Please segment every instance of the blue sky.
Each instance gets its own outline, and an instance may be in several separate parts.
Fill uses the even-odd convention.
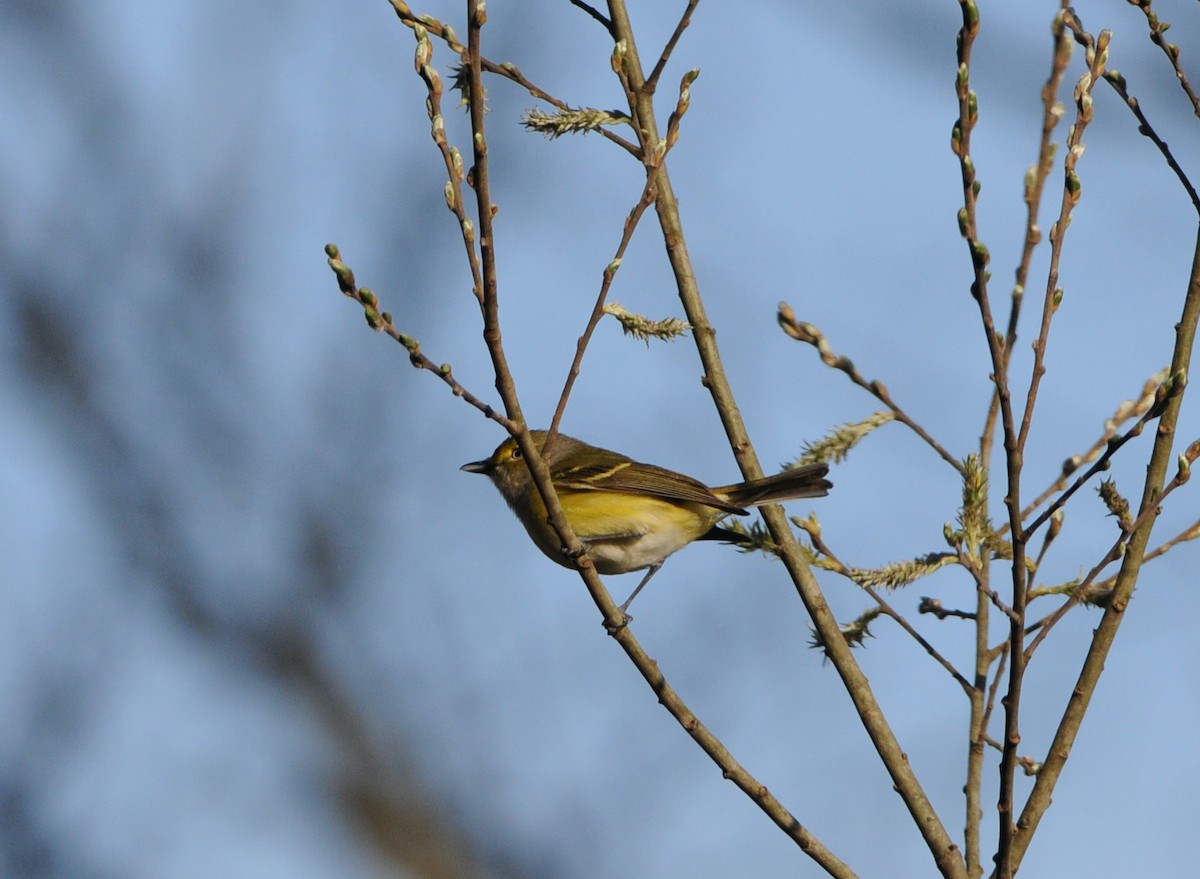
[[[363,817],[368,793],[404,839],[425,809],[479,875],[622,876],[819,875],[689,741],[606,636],[579,579],[540,556],[489,485],[456,469],[490,452],[502,434],[366,327],[326,270],[322,245],[331,240],[405,330],[479,396],[495,399],[475,306],[411,60],[413,41],[386,4],[0,4],[0,424],[0,559],[0,876],[293,877],[408,875]],[[956,160],[950,152],[957,3],[925,1],[903,5],[700,5],[659,91],[664,119],[683,71],[701,68],[670,168],[696,270],[740,406],[765,465],[787,461],[834,425],[864,417],[880,406],[775,329],[775,303],[785,299],[959,457],[974,449],[988,400],[988,366],[955,215],[962,201]],[[674,556],[637,603],[637,635],[698,714],[795,814],[864,876],[929,875],[929,860],[832,671],[809,648],[805,614],[781,570],[766,559],[704,544]],[[1064,288],[1028,452],[1026,494],[1036,494],[1168,357],[1194,244],[1195,212],[1115,94],[1099,88],[1060,284]],[[1177,875],[1198,858],[1189,804],[1200,770],[1191,737],[1200,709],[1191,615],[1196,547],[1186,544],[1147,567],[1066,773],[1023,869],[1029,875]],[[489,119],[505,341],[529,419],[548,420],[625,216],[642,190],[640,166],[597,136],[548,141],[519,127],[532,97],[496,81]],[[562,428],[570,434],[721,484],[737,477],[689,340],[646,348],[606,321],[596,333]],[[1050,45],[1047,3],[985,3],[972,76],[981,106],[974,147],[995,302],[1004,309],[1022,233],[1021,176],[1034,159]],[[834,470],[830,498],[789,505],[791,514],[819,513],[826,538],[846,560],[865,567],[937,550],[960,497],[951,470],[901,427],[886,426]],[[961,833],[966,704],[952,682],[893,626],[880,623],[860,660],[947,828]],[[574,105],[620,106],[602,29],[568,4],[491,3],[486,51]],[[1089,29],[1114,28],[1112,59],[1184,166],[1199,153],[1196,122],[1134,6],[1112,0],[1077,7]],[[1037,656],[1025,695],[1026,750],[1044,751],[1099,614],[1075,611]],[[647,216],[618,275],[611,298],[653,317],[680,311],[652,216]],[[1082,491],[1041,574],[1061,582],[1089,569],[1116,533],[1094,493]],[[969,663],[969,631],[914,615],[921,594],[965,607],[972,587],[951,570],[893,598],[959,664]],[[644,57],[663,44],[681,4],[635,12]],[[1188,65],[1198,31],[1194,4],[1158,2]],[[1149,435],[1122,451],[1111,473],[1131,498],[1144,473]],[[1153,544],[1196,520],[1194,493],[1185,488],[1166,504]],[[821,577],[831,606],[848,619],[870,603],[843,580]],[[417,5],[464,30],[458,2]],[[1018,387],[1028,380],[1030,321],[1016,349]],[[1035,259],[1028,319],[1045,283],[1046,248]],[[465,118],[449,111],[448,130],[465,150]],[[1190,397],[1179,436],[1200,435]],[[438,44],[433,61],[446,76],[453,59]],[[620,598],[637,580],[610,580]]]

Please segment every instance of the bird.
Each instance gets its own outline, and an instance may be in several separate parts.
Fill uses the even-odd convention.
[[[647,573],[619,609],[628,620],[627,609],[669,556],[696,540],[720,540],[742,544],[746,537],[717,524],[730,515],[748,515],[748,508],[787,500],[825,496],[833,485],[826,479],[828,464],[814,463],[789,468],[773,476],[715,487],[678,472],[633,460],[627,456],[557,433],[547,449],[545,430],[530,430],[530,436],[545,458],[557,496],[572,530],[582,542],[597,572],[607,575],[643,570]],[[462,465],[461,471],[488,476],[523,525],[534,543],[549,558],[562,566],[573,566],[549,520],[547,512],[515,437],[509,436],[487,458]]]

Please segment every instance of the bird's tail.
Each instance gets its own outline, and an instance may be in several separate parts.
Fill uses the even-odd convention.
[[[832,487],[832,483],[824,478],[828,472],[828,465],[824,463],[815,463],[788,469],[776,475],[741,483],[714,488],[713,493],[735,505],[747,507],[794,499],[825,496]]]

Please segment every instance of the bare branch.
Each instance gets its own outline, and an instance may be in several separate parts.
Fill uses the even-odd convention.
[[[964,469],[961,461],[950,453],[893,401],[885,385],[877,380],[867,380],[856,368],[850,358],[833,353],[824,334],[814,325],[798,320],[788,303],[782,302],[778,306],[777,321],[786,334],[795,340],[809,344],[816,348],[824,364],[847,375],[853,383],[869,392],[889,408],[896,420],[910,428],[945,461],[962,474]]]
[[[688,0],[687,5],[675,29],[663,50],[658,61],[651,73],[646,79],[644,88],[651,93],[655,91],[658,81],[676,46],[685,29],[689,26],[690,20],[699,0]]]

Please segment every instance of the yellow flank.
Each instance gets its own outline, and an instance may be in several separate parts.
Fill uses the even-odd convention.
[[[662,560],[708,531],[716,521],[726,515],[723,511],[697,503],[673,501],[647,496],[605,491],[564,491],[559,492],[559,500],[574,532],[585,543],[598,571],[603,574],[625,573]],[[527,527],[527,531],[544,554],[566,567],[572,564],[563,554],[557,536],[547,527]],[[540,495],[534,490],[525,495],[531,517],[519,516],[524,522],[546,522],[547,514]]]

